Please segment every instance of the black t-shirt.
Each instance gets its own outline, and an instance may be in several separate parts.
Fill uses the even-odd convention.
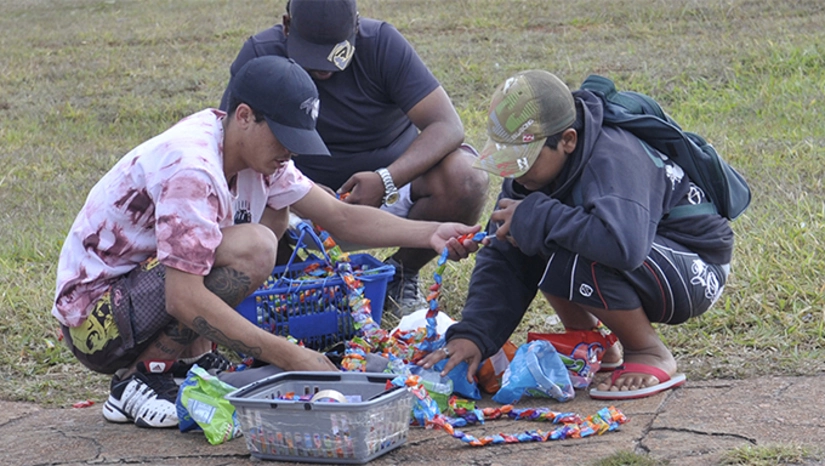
[[[311,156],[299,156],[294,159],[296,166],[312,180],[336,189],[354,173],[360,171],[369,171],[388,166],[404,152],[418,135],[418,130],[405,114],[440,85],[411,46],[391,24],[371,19],[361,18],[355,46],[355,54],[348,68],[326,80],[315,81],[321,102],[317,128],[333,157]],[[286,41],[281,24],[257,34],[247,40],[231,68],[232,76],[248,61],[258,56],[269,55],[287,56]],[[220,107],[225,109],[228,104],[228,91],[226,91]]]

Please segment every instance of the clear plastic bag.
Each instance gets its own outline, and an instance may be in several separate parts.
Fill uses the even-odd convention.
[[[574,330],[561,333],[528,333],[527,342],[539,340],[549,341],[557,351],[570,373],[571,380],[575,388],[580,389],[587,388],[591,383],[595,375],[599,371],[604,353],[618,341],[609,329],[601,324],[592,330]]]
[[[517,351],[502,379],[502,387],[493,397],[493,401],[502,404],[509,404],[518,402],[523,396],[542,397],[549,397],[561,402],[569,401],[576,395],[567,369],[552,344],[541,340],[523,344]]]

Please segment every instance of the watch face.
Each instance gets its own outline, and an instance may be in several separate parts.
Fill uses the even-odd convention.
[[[397,191],[391,193],[386,196],[385,201],[384,203],[389,206],[394,204],[399,200],[400,196],[398,192]]]

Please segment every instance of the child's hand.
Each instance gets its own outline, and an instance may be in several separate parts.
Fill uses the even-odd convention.
[[[481,353],[478,347],[470,340],[461,338],[457,338],[449,341],[446,346],[436,351],[431,353],[419,361],[418,364],[426,369],[429,369],[446,357],[450,358],[441,372],[441,376],[445,376],[457,365],[463,361],[468,362],[468,368],[466,376],[468,382],[473,383],[475,374],[481,361]]]
[[[490,220],[498,225],[498,227],[495,234],[497,239],[501,241],[507,241],[517,248],[518,246],[510,233],[512,218],[516,209],[521,202],[510,199],[500,199],[498,203],[498,209],[493,212],[490,218]]]

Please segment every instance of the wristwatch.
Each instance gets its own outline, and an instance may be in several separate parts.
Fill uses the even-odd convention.
[[[400,196],[398,191],[389,172],[386,168],[382,168],[375,171],[382,179],[385,189],[385,193],[383,199],[383,205],[390,206],[394,204],[399,200]]]

